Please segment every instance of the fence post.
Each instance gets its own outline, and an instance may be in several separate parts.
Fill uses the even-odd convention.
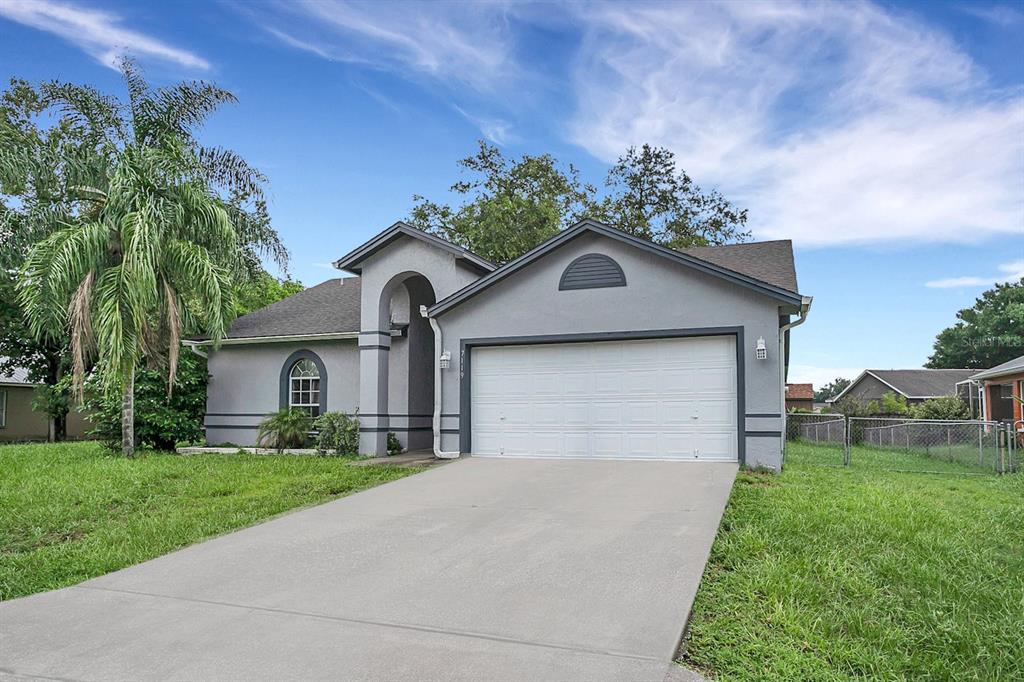
[[[852,432],[850,420],[850,416],[844,415],[843,421],[844,423],[844,466],[848,467],[850,463]]]
[[[978,423],[978,437],[979,459],[979,467],[984,467],[984,451],[983,440],[984,424]]]

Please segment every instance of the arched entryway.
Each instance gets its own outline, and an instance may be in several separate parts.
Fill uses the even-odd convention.
[[[361,451],[368,454],[385,454],[387,432],[395,432],[404,448],[411,450],[431,448],[433,438],[432,423],[434,381],[434,336],[428,321],[420,313],[420,306],[432,306],[436,301],[435,291],[427,277],[416,271],[406,271],[393,276],[380,290],[375,313],[378,329],[364,329],[360,336],[361,374]],[[366,382],[369,373],[376,377],[376,381]]]

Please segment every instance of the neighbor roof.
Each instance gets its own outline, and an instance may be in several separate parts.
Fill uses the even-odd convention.
[[[234,320],[225,339],[326,335],[344,333],[358,333],[360,322],[360,304],[361,280],[357,277],[331,279],[243,316]]]
[[[786,384],[786,398],[793,400],[813,400],[814,394],[813,385],[809,383],[793,383],[789,384]]]
[[[1000,377],[1005,375],[1016,374],[1024,372],[1024,355],[1023,355],[986,370],[974,374],[969,378],[980,380]]]
[[[551,251],[588,232],[602,235],[637,247],[649,252],[752,289],[792,305],[800,305],[803,299],[798,292],[791,243],[787,240],[736,245],[694,248],[678,251],[644,240],[598,222],[585,220],[551,238],[520,257],[500,267],[434,305],[430,310],[431,315],[436,315],[453,308]]]
[[[932,398],[955,394],[956,384],[971,377],[977,371],[969,369],[870,369],[864,371],[843,391],[828,402],[834,402],[840,399],[866,376],[871,376],[908,398]]]
[[[14,367],[6,371],[0,371],[0,384],[5,385],[35,385],[34,382],[29,381],[27,369],[20,367]],[[0,360],[6,360],[6,358],[0,358]]]
[[[394,241],[404,236],[420,240],[455,255],[456,259],[472,266],[483,272],[492,272],[498,266],[462,247],[400,221],[394,224],[338,260],[333,265],[337,268],[360,275],[362,262]]]

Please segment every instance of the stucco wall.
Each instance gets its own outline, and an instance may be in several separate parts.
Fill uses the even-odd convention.
[[[7,392],[6,424],[0,431],[0,441],[45,440],[48,436],[48,419],[31,409],[34,392],[33,386],[15,385],[2,385],[0,391]],[[86,432],[93,427],[76,408],[72,408],[67,417],[66,430],[66,437],[71,440],[78,440],[86,438]]]
[[[781,390],[778,304],[774,299],[598,235],[589,234],[579,237],[439,317],[446,349],[452,352],[452,367],[443,374],[443,447],[447,450],[459,450],[460,406],[460,344],[463,339],[646,330],[743,327],[743,375],[745,415],[758,415],[744,419],[746,431],[758,434],[744,438],[747,466],[781,467],[782,395]],[[624,287],[558,291],[559,278],[567,264],[585,253],[603,253],[615,259],[623,269],[628,285]],[[757,337],[764,337],[768,348],[768,360],[753,359]]]
[[[257,427],[263,417],[280,409],[280,374],[286,360],[295,351],[303,349],[316,353],[324,364],[328,375],[327,410],[353,412],[358,408],[359,382],[359,357],[355,339],[300,343],[277,343],[225,346],[209,353],[208,369],[210,376],[208,388],[206,424],[208,444],[230,442],[239,445],[251,445],[255,443]]]
[[[880,401],[883,395],[887,393],[896,393],[892,388],[870,375],[866,375],[851,387],[844,397],[848,397],[863,405],[871,401]]]

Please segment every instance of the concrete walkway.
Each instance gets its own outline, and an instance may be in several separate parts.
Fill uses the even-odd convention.
[[[0,604],[0,670],[16,676],[85,680],[350,679],[415,680],[649,680],[680,679],[671,662],[736,472],[734,463],[525,460],[470,458],[227,535],[76,586]]]

